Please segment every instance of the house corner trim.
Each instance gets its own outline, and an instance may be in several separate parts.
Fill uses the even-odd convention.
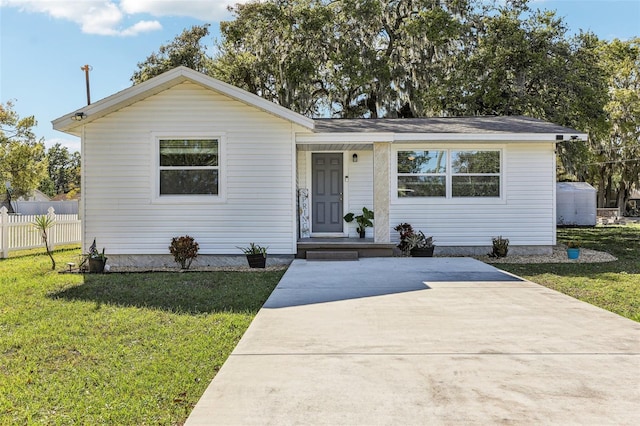
[[[390,194],[390,164],[391,144],[388,142],[377,142],[373,144],[374,156],[374,171],[373,175],[374,201],[375,226],[374,231],[374,241],[378,243],[390,243],[390,220],[389,216]]]

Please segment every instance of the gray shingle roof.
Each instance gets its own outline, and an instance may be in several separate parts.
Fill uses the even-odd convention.
[[[523,116],[480,116],[476,117],[457,117],[423,118],[368,119],[315,119],[315,133],[322,133],[384,132],[399,133],[479,133],[533,133],[556,134],[582,134],[582,132],[541,120]]]

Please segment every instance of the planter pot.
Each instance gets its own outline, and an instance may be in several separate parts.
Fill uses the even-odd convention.
[[[266,266],[266,257],[261,254],[248,254],[250,255],[246,255],[248,263],[251,269],[252,268],[265,268]]]
[[[411,250],[411,253],[410,251],[412,257],[433,257],[435,246],[431,246],[433,247],[420,248],[416,248]]]
[[[106,262],[106,258],[103,259],[99,258],[89,258],[89,273],[103,273]]]
[[[365,238],[366,230],[363,230],[359,231],[359,237],[361,238]]]
[[[567,255],[569,259],[578,259],[580,254],[580,249],[578,248],[568,248],[567,251]]]

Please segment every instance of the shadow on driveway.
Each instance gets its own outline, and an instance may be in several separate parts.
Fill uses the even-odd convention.
[[[337,273],[335,263],[323,261],[297,261],[296,267],[288,270],[263,307],[272,309],[314,304],[429,290],[431,283],[443,283],[523,282],[521,278],[503,272],[491,266],[465,258],[379,258],[348,262],[339,265],[343,273]]]

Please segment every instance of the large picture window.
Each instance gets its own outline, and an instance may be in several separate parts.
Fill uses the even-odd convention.
[[[406,150],[397,151],[397,194],[399,198],[412,197],[437,197],[448,198],[471,197],[500,197],[501,179],[501,152],[497,150],[432,150],[428,151]]]
[[[219,139],[159,139],[159,196],[178,195],[219,195]]]

